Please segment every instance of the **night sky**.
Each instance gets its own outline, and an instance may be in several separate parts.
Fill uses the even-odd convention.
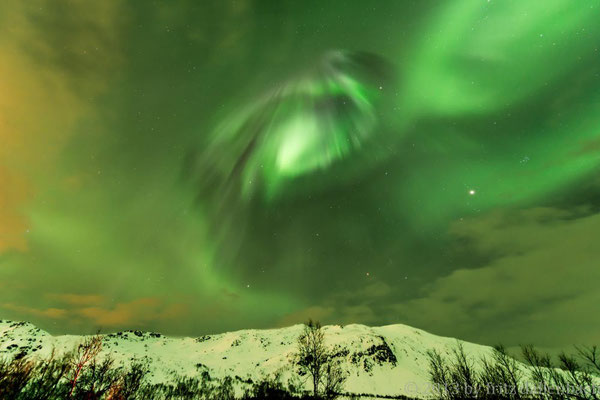
[[[439,334],[487,344],[534,343],[548,349],[598,341],[600,326],[600,4],[597,0],[317,1],[14,1],[0,3],[0,318],[30,321],[53,333],[89,333],[96,330],[145,329],[175,335],[196,335],[236,329],[287,326],[313,317],[324,323],[407,324]]]

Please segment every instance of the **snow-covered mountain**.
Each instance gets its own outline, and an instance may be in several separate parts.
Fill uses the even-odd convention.
[[[240,390],[251,381],[257,382],[265,378],[279,375],[281,380],[303,382],[292,362],[297,346],[297,339],[303,328],[302,324],[285,328],[265,330],[247,330],[196,337],[167,337],[160,334],[135,331],[120,332],[103,335],[102,355],[111,355],[119,363],[127,363],[134,359],[148,360],[152,371],[151,378],[155,383],[168,381],[173,372],[193,376],[208,370],[210,376],[218,378],[232,376]],[[346,392],[390,396],[429,397],[427,349],[436,349],[448,355],[456,345],[456,339],[437,336],[405,325],[392,325],[380,327],[371,327],[353,324],[344,326],[324,326],[325,342],[336,355],[348,377],[344,388]],[[59,352],[71,350],[83,341],[84,337],[71,335],[53,336],[29,323],[0,320],[0,357],[22,353],[36,357],[47,357],[54,349]],[[476,358],[491,354],[492,348],[461,341],[468,355]],[[306,388],[310,388],[309,379],[305,379]]]

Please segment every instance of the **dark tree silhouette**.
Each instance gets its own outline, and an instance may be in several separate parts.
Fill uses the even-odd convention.
[[[320,323],[310,320],[305,325],[302,333],[298,339],[298,365],[311,375],[313,383],[313,393],[315,397],[319,395],[319,386],[328,358],[328,354],[324,342],[324,333]]]
[[[310,320],[305,325],[302,333],[298,338],[298,345],[297,364],[304,371],[311,376],[313,384],[313,396],[318,399],[321,394],[328,399],[335,399],[342,391],[346,376],[344,372],[339,365],[335,362],[333,354],[327,350],[324,342],[325,336],[320,323]]]

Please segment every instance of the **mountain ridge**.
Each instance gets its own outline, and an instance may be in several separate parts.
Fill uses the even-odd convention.
[[[174,373],[194,377],[207,372],[211,377],[222,378],[229,376],[235,378],[236,390],[241,393],[249,384],[266,378],[277,379],[286,384],[292,383],[310,390],[310,381],[300,376],[294,362],[297,340],[303,329],[303,324],[288,327],[267,329],[250,329],[193,337],[172,337],[153,332],[133,330],[102,334],[102,345],[101,357],[112,356],[118,365],[125,365],[135,360],[147,362],[151,371],[149,378],[153,383],[168,382]],[[367,394],[375,396],[404,396],[425,398],[431,395],[429,380],[427,350],[437,350],[448,357],[459,342],[472,358],[491,357],[493,349],[490,347],[434,335],[422,330],[401,324],[373,327],[357,324],[324,326],[325,343],[347,376],[344,391],[351,394]],[[37,357],[48,357],[54,349],[59,354],[73,349],[88,336],[74,335],[52,335],[30,323],[0,320],[0,356]]]

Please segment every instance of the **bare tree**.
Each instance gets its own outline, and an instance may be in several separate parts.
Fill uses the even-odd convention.
[[[585,361],[588,366],[593,372],[596,375],[600,375],[600,350],[597,345],[587,347],[583,346],[581,347],[576,345],[576,349],[580,357]]]
[[[544,398],[561,399],[572,398],[569,394],[570,390],[569,386],[568,373],[563,370],[553,362],[549,354],[541,353],[536,350],[532,345],[522,346],[522,352],[523,356],[530,368],[530,372],[533,382],[537,384],[544,393]],[[568,364],[571,360],[564,358],[568,368],[575,367]]]
[[[446,362],[437,349],[431,349],[426,352],[428,358],[430,379],[436,394],[441,399],[451,399],[452,397],[450,390],[450,372]]]
[[[462,343],[457,341],[455,346],[452,350],[454,358],[450,373],[455,387],[457,387],[459,392],[459,398],[465,399],[476,398],[479,387],[473,361],[467,356]]]
[[[434,349],[426,351],[429,363],[429,370],[430,380],[433,385],[434,391],[439,398],[449,400],[459,400],[478,398],[480,387],[477,374],[474,367],[473,361],[467,356],[462,343],[457,341],[455,346],[452,350],[452,355],[450,360],[445,359],[440,352]]]
[[[73,365],[72,361],[74,356],[74,352],[67,352],[58,357],[56,351],[53,347],[50,357],[44,360],[40,360],[37,364],[36,376],[30,380],[27,389],[27,395],[31,398],[38,400],[45,400],[63,398],[68,394],[68,387],[63,383],[67,381]]]
[[[506,394],[511,398],[516,399],[520,399],[521,397],[519,390],[523,376],[522,372],[516,359],[509,355],[504,346],[498,344],[494,349],[493,356],[500,380],[508,389]]]
[[[144,380],[149,371],[148,364],[143,363],[138,361],[134,361],[127,372],[122,374],[116,382],[110,387],[106,400],[123,400],[135,398],[137,393],[144,387]]]
[[[531,345],[523,345],[521,349],[523,357],[529,366],[530,368],[530,374],[533,381],[538,384],[543,386],[547,384],[547,374],[546,369],[551,363],[549,357],[546,355],[541,354]]]
[[[95,335],[88,338],[78,346],[72,367],[72,375],[70,379],[70,385],[71,387],[68,396],[69,400],[73,397],[73,393],[82,374],[85,368],[93,362],[94,362],[101,350],[102,346],[102,337],[99,335]]]
[[[478,362],[467,355],[463,344],[457,341],[450,355],[446,358],[436,349],[427,350],[430,380],[434,393],[439,399],[450,400],[479,399],[494,399],[519,400],[523,398],[519,390],[522,378],[522,374],[518,362],[508,354],[504,347],[498,345],[494,350],[491,358],[483,356]]]
[[[324,388],[323,393],[326,399],[333,399],[337,397],[342,390],[347,377],[339,365],[333,363],[330,356],[325,368],[324,375]]]
[[[589,367],[580,364],[575,356],[568,355],[564,352],[559,355],[560,367],[565,373],[565,377],[566,389],[569,390],[569,394],[578,399],[597,399],[596,391],[594,387],[594,381],[593,376],[590,371]]]
[[[316,398],[319,393],[319,385],[328,360],[328,353],[324,343],[324,333],[319,322],[309,321],[305,325],[302,333],[298,339],[298,365],[309,374],[311,375],[313,383],[313,393]]]
[[[0,398],[4,399],[17,398],[19,394],[23,391],[31,379],[35,372],[35,367],[34,363],[24,358],[19,358],[10,361],[6,361],[0,358]]]

